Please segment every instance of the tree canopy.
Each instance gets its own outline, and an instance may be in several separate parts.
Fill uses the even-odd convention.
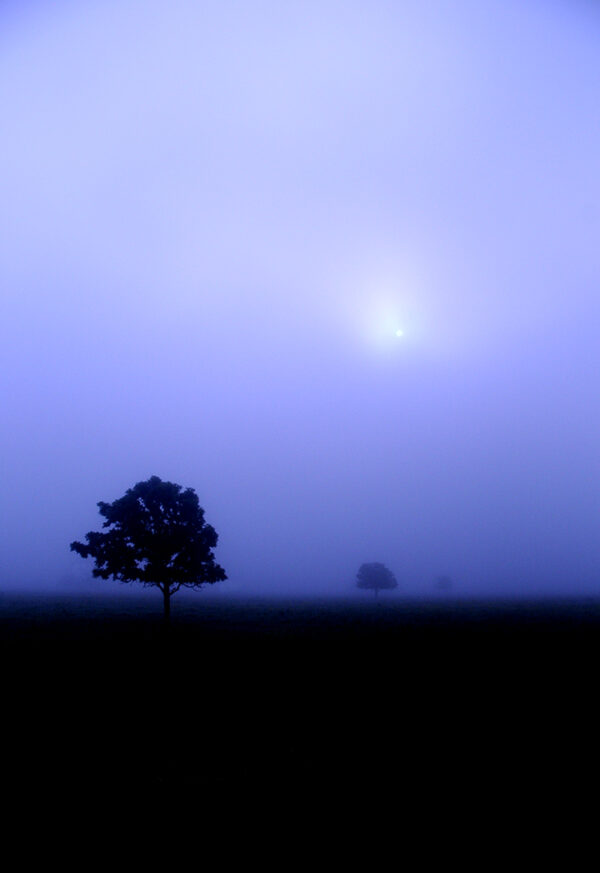
[[[375,596],[378,595],[379,590],[396,588],[398,583],[393,573],[383,564],[378,562],[372,563],[365,563],[360,566],[357,575],[357,587],[364,589],[374,590]]]
[[[217,544],[218,536],[213,527],[205,522],[204,513],[194,490],[153,476],[127,490],[124,496],[111,503],[101,501],[97,504],[104,519],[104,532],[87,532],[84,542],[75,541],[70,544],[70,549],[85,558],[91,557],[96,561],[93,576],[125,582],[139,582],[146,586],[155,586],[163,592],[165,617],[169,615],[170,596],[183,587],[197,589],[206,583],[210,584],[227,579],[224,569],[215,562],[213,550]]]

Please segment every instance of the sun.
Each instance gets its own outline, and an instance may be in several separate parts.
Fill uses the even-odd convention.
[[[399,338],[404,336],[404,331],[401,329],[397,329],[395,333],[396,337],[400,337]]]

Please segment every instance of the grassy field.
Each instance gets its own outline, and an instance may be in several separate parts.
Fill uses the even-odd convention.
[[[498,601],[290,601],[204,599],[200,596],[174,601],[172,628],[164,633],[159,603],[147,598],[3,596],[0,602],[4,709],[4,786],[30,796],[52,795],[59,787],[75,798],[106,797],[118,804],[192,801],[198,809],[223,808],[242,815],[258,808],[277,810],[291,806],[325,811],[332,806],[353,808],[392,794],[397,817],[420,808],[426,816],[455,808],[457,792],[488,799],[508,790],[517,802],[567,789],[575,777],[598,767],[597,675],[600,634],[599,601],[502,602]]]

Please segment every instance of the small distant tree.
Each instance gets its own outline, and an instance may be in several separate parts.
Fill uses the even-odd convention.
[[[446,593],[451,591],[453,587],[453,582],[450,576],[445,575],[441,575],[435,578],[435,587],[440,591],[446,592]]]
[[[394,575],[384,564],[375,562],[362,564],[359,569],[357,575],[357,588],[368,589],[374,590],[375,598],[377,598],[379,590],[390,589],[396,588],[398,583]]]
[[[104,532],[88,532],[85,537],[86,542],[71,542],[70,549],[85,558],[91,557],[96,561],[93,576],[125,582],[139,582],[143,585],[157,587],[163,594],[165,623],[170,620],[170,597],[182,587],[194,589],[226,579],[225,570],[215,563],[213,551],[219,538],[213,527],[205,522],[204,513],[194,490],[152,476],[148,481],[139,482],[113,503],[98,502],[99,511],[105,520],[103,524]]]

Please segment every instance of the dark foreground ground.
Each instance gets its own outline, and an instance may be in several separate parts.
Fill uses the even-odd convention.
[[[5,794],[52,804],[60,796],[81,804],[102,798],[113,811],[141,808],[193,809],[198,816],[259,817],[268,826],[279,816],[367,815],[402,822],[458,816],[466,828],[475,814],[531,815],[543,805],[570,804],[592,787],[596,813],[599,750],[598,677],[600,646],[600,602],[493,603],[343,602],[235,602],[205,598],[200,593],[195,600],[174,600],[172,629],[165,635],[156,603],[147,600],[2,597],[0,605],[3,675],[3,785]]]

